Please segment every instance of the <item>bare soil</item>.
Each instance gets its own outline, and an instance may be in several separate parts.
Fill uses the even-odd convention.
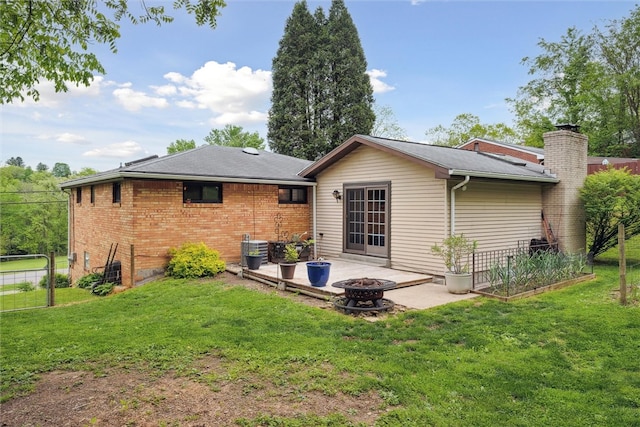
[[[274,384],[262,378],[252,378],[245,376],[241,379],[229,380],[220,360],[212,355],[198,361],[195,367],[203,376],[211,375],[218,379],[213,387],[194,378],[168,373],[158,376],[151,372],[112,369],[99,375],[84,371],[54,371],[41,375],[32,393],[11,399],[0,406],[0,426],[183,426],[236,426],[239,418],[250,420],[265,415],[276,417],[293,417],[299,415],[325,416],[331,414],[342,414],[351,422],[371,426],[385,409],[382,399],[375,393],[357,397],[343,394],[328,396],[318,392],[306,392],[302,395],[288,386]],[[276,292],[283,297],[316,307],[333,309],[331,302],[275,289],[260,283],[224,273],[223,279],[229,284],[242,285],[263,292]]]

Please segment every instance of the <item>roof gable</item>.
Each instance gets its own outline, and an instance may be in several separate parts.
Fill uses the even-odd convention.
[[[538,164],[525,162],[517,160],[449,147],[438,146],[421,143],[388,139],[361,135],[356,135],[302,171],[301,175],[308,178],[315,177],[321,172],[360,146],[369,146],[383,151],[391,155],[399,156],[435,170],[436,178],[448,179],[453,176],[469,176],[500,179],[545,182],[557,182],[556,178]]]

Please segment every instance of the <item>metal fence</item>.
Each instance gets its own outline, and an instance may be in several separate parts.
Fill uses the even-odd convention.
[[[12,311],[26,309],[46,307],[52,304],[52,284],[55,278],[49,277],[43,287],[41,283],[44,276],[48,276],[49,269],[55,267],[55,259],[49,256],[41,254],[6,256],[0,256],[0,311]],[[68,271],[59,269],[58,272],[65,273]],[[65,266],[56,266],[60,268]]]
[[[472,257],[472,267],[473,289],[481,290],[491,287],[490,293],[496,292],[504,296],[508,296],[549,285],[556,282],[574,278],[583,273],[593,273],[593,264],[587,259],[586,254],[560,254],[557,243],[550,244],[545,240],[534,239],[530,241],[519,241],[517,246],[498,250],[475,252]],[[549,257],[549,253],[561,255]]]
[[[518,241],[515,247],[497,250],[473,252],[472,258],[473,289],[482,289],[490,286],[490,274],[491,268],[497,265],[503,268],[508,266],[511,260],[517,256],[527,253],[531,254],[542,251],[558,251],[557,243],[550,244],[545,240],[534,240],[528,241]]]
[[[624,295],[624,303],[631,301],[636,302],[640,301],[640,235],[637,235],[625,241],[624,227],[621,228],[623,229],[618,231],[622,233],[622,238],[624,241],[624,250],[620,251],[624,254],[624,263],[625,271],[620,273],[624,275],[624,281],[626,284],[627,295]],[[619,260],[621,263],[622,259]]]

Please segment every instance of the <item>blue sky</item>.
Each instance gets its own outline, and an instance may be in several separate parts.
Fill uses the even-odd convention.
[[[199,146],[211,129],[234,123],[251,132],[256,131],[266,140],[266,125],[271,93],[271,64],[294,4],[294,0],[228,0],[215,30],[197,26],[191,16],[170,10],[177,20],[160,28],[150,24],[134,26],[122,21],[117,55],[102,46],[94,47],[107,73],[96,77],[91,87],[72,87],[68,93],[56,94],[46,82],[41,82],[41,101],[1,105],[1,161],[18,156],[34,169],[40,161],[52,168],[57,161],[67,163],[75,172],[86,166],[102,171],[117,167],[122,163],[152,155],[164,155],[169,144],[177,139],[194,139]],[[491,1],[346,0],[346,4],[359,33],[375,92],[376,103],[391,109],[411,140],[425,141],[425,130],[440,124],[448,126],[457,114],[474,113],[485,123],[512,123],[513,117],[504,98],[516,96],[517,89],[531,79],[520,59],[539,55],[538,40],[558,41],[568,28],[574,26],[588,33],[596,25],[602,28],[607,21],[627,17],[634,6],[634,1]],[[321,5],[327,15],[331,2],[327,1],[307,1],[311,12]],[[135,11],[139,2],[130,2]],[[147,5],[160,2],[147,0]]]

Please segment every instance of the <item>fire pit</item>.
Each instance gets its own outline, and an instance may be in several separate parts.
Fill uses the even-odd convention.
[[[362,279],[350,279],[332,283],[333,287],[345,289],[345,297],[337,299],[334,303],[334,307],[345,310],[349,314],[353,311],[385,311],[390,309],[396,304],[392,301],[383,297],[384,291],[396,287],[396,282],[380,279],[360,278]]]

